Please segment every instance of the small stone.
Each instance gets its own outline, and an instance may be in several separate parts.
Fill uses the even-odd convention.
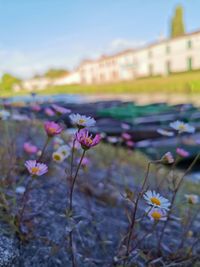
[[[0,237],[0,267],[16,267],[19,265],[17,264],[19,257],[19,252],[17,247],[13,239],[7,237],[3,235],[1,236]]]
[[[25,190],[25,187],[21,186],[18,186],[16,189],[16,193],[19,194],[24,194]]]

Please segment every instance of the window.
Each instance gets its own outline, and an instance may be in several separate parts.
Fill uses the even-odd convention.
[[[166,72],[168,76],[171,72],[171,63],[172,62],[168,61],[166,63]]]
[[[153,57],[152,56],[152,52],[151,49],[148,53],[149,58]]]
[[[192,41],[190,40],[188,40],[187,45],[187,46],[188,49],[192,48]]]
[[[187,59],[187,65],[188,71],[191,71],[193,67],[192,68],[193,61],[192,63],[192,58],[190,57],[188,58]]]
[[[152,76],[153,76],[153,65],[151,63],[149,66],[149,75]]]
[[[169,54],[170,52],[170,46],[167,45],[166,48],[166,53]]]

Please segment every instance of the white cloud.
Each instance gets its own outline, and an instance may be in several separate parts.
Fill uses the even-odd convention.
[[[120,38],[116,38],[118,39],[113,40],[110,45],[110,50],[115,52],[116,51],[125,50],[123,49],[137,48],[145,45],[146,43],[146,41],[142,40],[131,40]]]
[[[110,44],[95,48],[89,47],[91,45],[83,44],[85,45],[77,44],[69,44],[64,37],[63,39],[56,41],[48,46],[44,45],[43,47],[41,44],[40,50],[27,51],[21,50],[9,49],[5,49],[1,44],[0,49],[0,77],[3,73],[7,72],[11,73],[22,78],[28,78],[36,74],[40,74],[44,72],[50,68],[61,68],[72,69],[80,63],[81,59],[86,58],[97,58],[103,54],[110,54],[118,52],[128,48],[133,48],[145,45],[145,41],[132,40],[128,40],[120,38],[113,40]]]

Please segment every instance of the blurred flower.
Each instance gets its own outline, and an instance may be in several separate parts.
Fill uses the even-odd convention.
[[[72,150],[72,148],[74,144],[74,149],[77,150],[81,149],[81,145],[78,141],[77,143],[75,139],[75,142],[71,141],[69,145]]]
[[[17,188],[16,186],[15,192],[18,194],[24,194],[25,190],[26,190],[24,186],[18,186]]]
[[[156,222],[160,221],[164,221],[168,218],[167,217],[166,211],[165,211],[161,209],[155,208],[151,208],[153,209],[147,209],[146,211],[150,219],[151,220]]]
[[[77,126],[78,128],[82,128],[94,126],[96,122],[92,117],[88,117],[83,115],[77,114],[72,114],[70,115],[69,116],[69,117],[73,125]]]
[[[197,204],[199,201],[199,196],[194,194],[185,194],[185,197],[188,203],[191,204]]]
[[[10,116],[10,112],[6,110],[0,110],[0,119],[5,120],[7,120]]]
[[[119,140],[120,139],[114,136],[107,136],[107,140],[108,142],[113,144],[118,142]]]
[[[45,130],[48,136],[51,137],[55,135],[57,135],[61,133],[63,129],[63,127],[62,127],[58,124],[54,122],[50,121],[52,122],[45,122],[44,124]]]
[[[173,164],[174,163],[174,159],[172,154],[170,153],[172,152],[168,152],[166,153],[162,156],[161,161],[166,164]]]
[[[42,151],[40,150],[38,150],[37,155],[39,158],[42,154]]]
[[[52,158],[55,162],[60,163],[62,163],[64,161],[65,157],[61,152],[56,151],[56,153],[55,151],[52,155]]]
[[[58,151],[56,151],[64,155],[65,159],[66,158],[70,155],[71,151],[71,149],[68,145],[64,145],[60,147],[59,147]]]
[[[41,109],[40,105],[36,104],[35,104],[31,106],[32,111],[33,111],[37,112],[41,110]]]
[[[125,130],[128,130],[132,127],[130,125],[125,123],[121,123],[121,128]]]
[[[133,141],[127,141],[126,143],[127,147],[133,148],[135,144]]]
[[[55,112],[50,108],[45,108],[44,112],[45,112],[46,115],[51,116],[49,117],[55,116]]]
[[[25,142],[23,146],[25,152],[29,154],[33,154],[37,153],[38,149],[37,147],[28,142]]]
[[[14,115],[13,113],[11,119],[15,121],[30,121],[30,119],[27,115],[23,114],[19,114],[15,113]]]
[[[174,133],[169,131],[167,131],[163,129],[159,128],[158,130],[157,128],[157,132],[162,135],[164,136],[168,136],[169,137],[174,136]]]
[[[88,167],[88,166],[90,163],[90,159],[87,157],[85,157],[82,159],[81,166],[84,168]],[[80,161],[80,157],[78,160],[77,158],[77,163],[81,162]]]
[[[62,138],[55,136],[55,138],[53,140],[53,146],[55,150],[59,148],[60,146],[64,144],[64,140]]]
[[[170,123],[170,127],[176,130],[180,133],[186,132],[190,133],[194,133],[195,132],[195,128],[187,123],[182,122],[177,120],[177,121]]]
[[[189,152],[181,148],[177,148],[176,151],[176,153],[180,156],[184,158],[184,157],[188,157],[189,156]]]
[[[42,163],[37,163],[36,160],[29,160],[25,162],[25,165],[31,175],[38,176],[40,176],[48,172],[48,168],[46,164]]]
[[[167,199],[163,197],[158,193],[157,193],[154,191],[148,190],[144,195],[144,199],[148,202],[146,203],[156,208],[164,209],[165,210],[169,210],[170,203]]]
[[[121,135],[124,140],[131,140],[132,138],[132,136],[130,134],[126,133],[122,133],[122,135]]]
[[[80,131],[76,133],[76,139],[81,145],[84,150],[86,150],[92,147],[98,145],[101,139],[101,138],[99,134],[96,134],[93,138],[91,134],[90,136],[88,130],[84,129],[81,129]]]
[[[71,111],[71,110],[55,104],[52,105],[53,108],[56,112],[57,113],[60,115],[70,113]]]

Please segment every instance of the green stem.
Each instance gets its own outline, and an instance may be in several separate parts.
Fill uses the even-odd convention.
[[[146,174],[142,185],[141,192],[139,192],[136,199],[134,208],[133,212],[132,219],[129,232],[128,237],[126,249],[126,256],[128,257],[130,249],[130,244],[134,229],[136,218],[136,214],[140,198],[141,198],[144,193],[145,186],[148,178],[151,164],[155,162],[148,162],[148,164]]]
[[[75,175],[73,179],[72,184],[70,189],[69,202],[69,210],[70,214],[72,213],[73,205],[73,193],[75,184],[78,174],[81,164],[86,152],[86,150],[83,150],[83,152],[77,168]]]
[[[44,153],[46,149],[51,137],[48,136],[45,143],[40,156],[38,160],[36,161],[40,162],[42,159],[44,155]]]
[[[22,207],[19,213],[18,219],[19,223],[19,227],[21,223],[21,222],[23,219],[24,212],[26,207],[28,195],[30,191],[33,180],[32,176],[28,183],[26,187],[25,191],[23,195],[22,202]]]
[[[165,222],[160,236],[158,242],[158,248],[159,250],[162,242],[162,238],[163,240],[165,230],[167,225],[172,212],[175,201],[177,194],[178,191],[182,183],[184,178],[191,170],[194,166],[198,160],[200,156],[200,153],[198,153],[193,161],[186,170],[185,172],[180,179],[174,191],[174,193],[172,197],[170,210],[169,210],[167,218]]]

